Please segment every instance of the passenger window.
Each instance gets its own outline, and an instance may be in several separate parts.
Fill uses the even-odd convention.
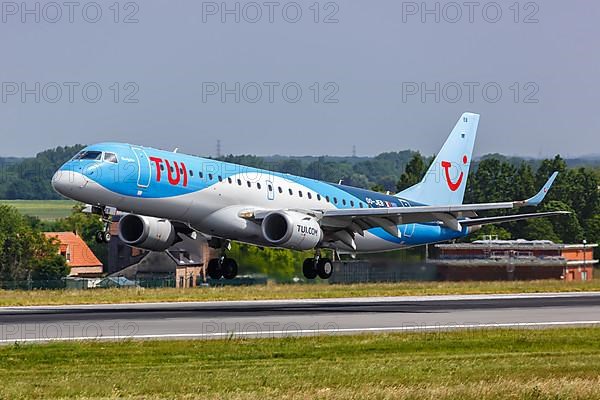
[[[310,199],[312,199],[312,195],[311,192],[307,192],[307,197]]]
[[[190,170],[189,172],[191,177],[193,177],[194,173],[193,174],[193,170]]]
[[[299,193],[299,197],[303,197],[303,195],[302,191],[297,192]]]
[[[261,189],[261,185],[258,181],[257,183],[257,189],[260,190]]]
[[[199,177],[202,178],[203,178],[203,173],[201,172],[199,172]]]
[[[351,207],[354,207],[354,202],[352,199],[350,202]]]
[[[291,188],[289,189],[288,190],[290,195],[293,195],[293,192]]]
[[[344,199],[342,199],[342,203],[345,207],[346,203],[346,200]]]
[[[362,208],[363,208],[363,203],[361,203],[363,202],[359,203],[359,207]]]
[[[273,189],[271,185],[269,183],[268,188],[268,189],[270,192],[274,190]],[[279,186],[279,191],[281,194],[281,189]]]
[[[219,175],[218,177],[218,181],[221,182],[222,182],[223,178],[222,180],[222,176]]]
[[[230,177],[227,178],[229,184],[233,183],[232,182],[232,178]]]
[[[251,182],[249,181],[247,181],[247,184],[248,188],[251,188]]]
[[[337,197],[334,197],[333,199],[335,204],[339,203],[338,202]]]
[[[208,176],[209,180],[213,180],[213,174],[208,174]]]
[[[317,194],[317,200],[320,201],[321,201],[321,195],[319,194]]]
[[[329,204],[330,200],[329,196],[327,196],[325,197],[326,201],[327,202],[328,202]]]
[[[165,170],[165,168],[163,164],[160,164],[160,170],[163,171]]]
[[[116,154],[112,153],[105,153],[104,159],[106,162],[115,163],[115,164],[119,162],[118,161]]]
[[[280,193],[284,192],[283,191],[281,187],[278,187],[278,192]]]
[[[237,179],[237,183],[240,187],[242,184],[242,183],[241,179]]]

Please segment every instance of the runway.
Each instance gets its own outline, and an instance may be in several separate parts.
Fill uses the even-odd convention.
[[[184,339],[213,339],[235,337],[270,337],[345,334],[375,332],[401,332],[461,329],[481,329],[498,327],[515,328],[547,328],[563,326],[600,326],[600,292],[561,293],[506,295],[474,295],[296,300],[240,301],[63,306],[0,307],[0,343],[7,344],[17,342],[38,342],[62,340]]]

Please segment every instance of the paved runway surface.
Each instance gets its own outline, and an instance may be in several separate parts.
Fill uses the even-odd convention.
[[[561,326],[579,326],[600,325],[600,292],[550,294],[440,296],[264,301],[169,303],[107,305],[12,307],[0,307],[0,343],[95,339],[114,340],[131,338],[140,339],[151,339],[247,337],[265,337],[374,332],[426,331],[456,329],[478,329],[498,327],[525,328],[545,328]]]

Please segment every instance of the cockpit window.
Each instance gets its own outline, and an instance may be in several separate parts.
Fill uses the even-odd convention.
[[[107,162],[116,163],[114,164],[118,163],[118,160],[116,154],[107,152],[104,156],[104,160]]]
[[[102,158],[102,152],[98,151],[82,151],[72,159],[75,160],[101,160]]]

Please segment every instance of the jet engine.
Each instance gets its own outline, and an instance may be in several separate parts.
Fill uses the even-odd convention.
[[[323,236],[323,232],[319,224],[315,218],[311,216],[297,212],[289,211],[273,211],[263,219],[261,227],[262,233],[265,239],[274,246],[296,250],[309,250],[315,248],[320,242]]]
[[[146,250],[155,251],[165,251],[179,240],[176,231],[172,223],[168,220],[132,214],[127,214],[120,219],[119,226],[119,236],[122,241],[128,245]]]

